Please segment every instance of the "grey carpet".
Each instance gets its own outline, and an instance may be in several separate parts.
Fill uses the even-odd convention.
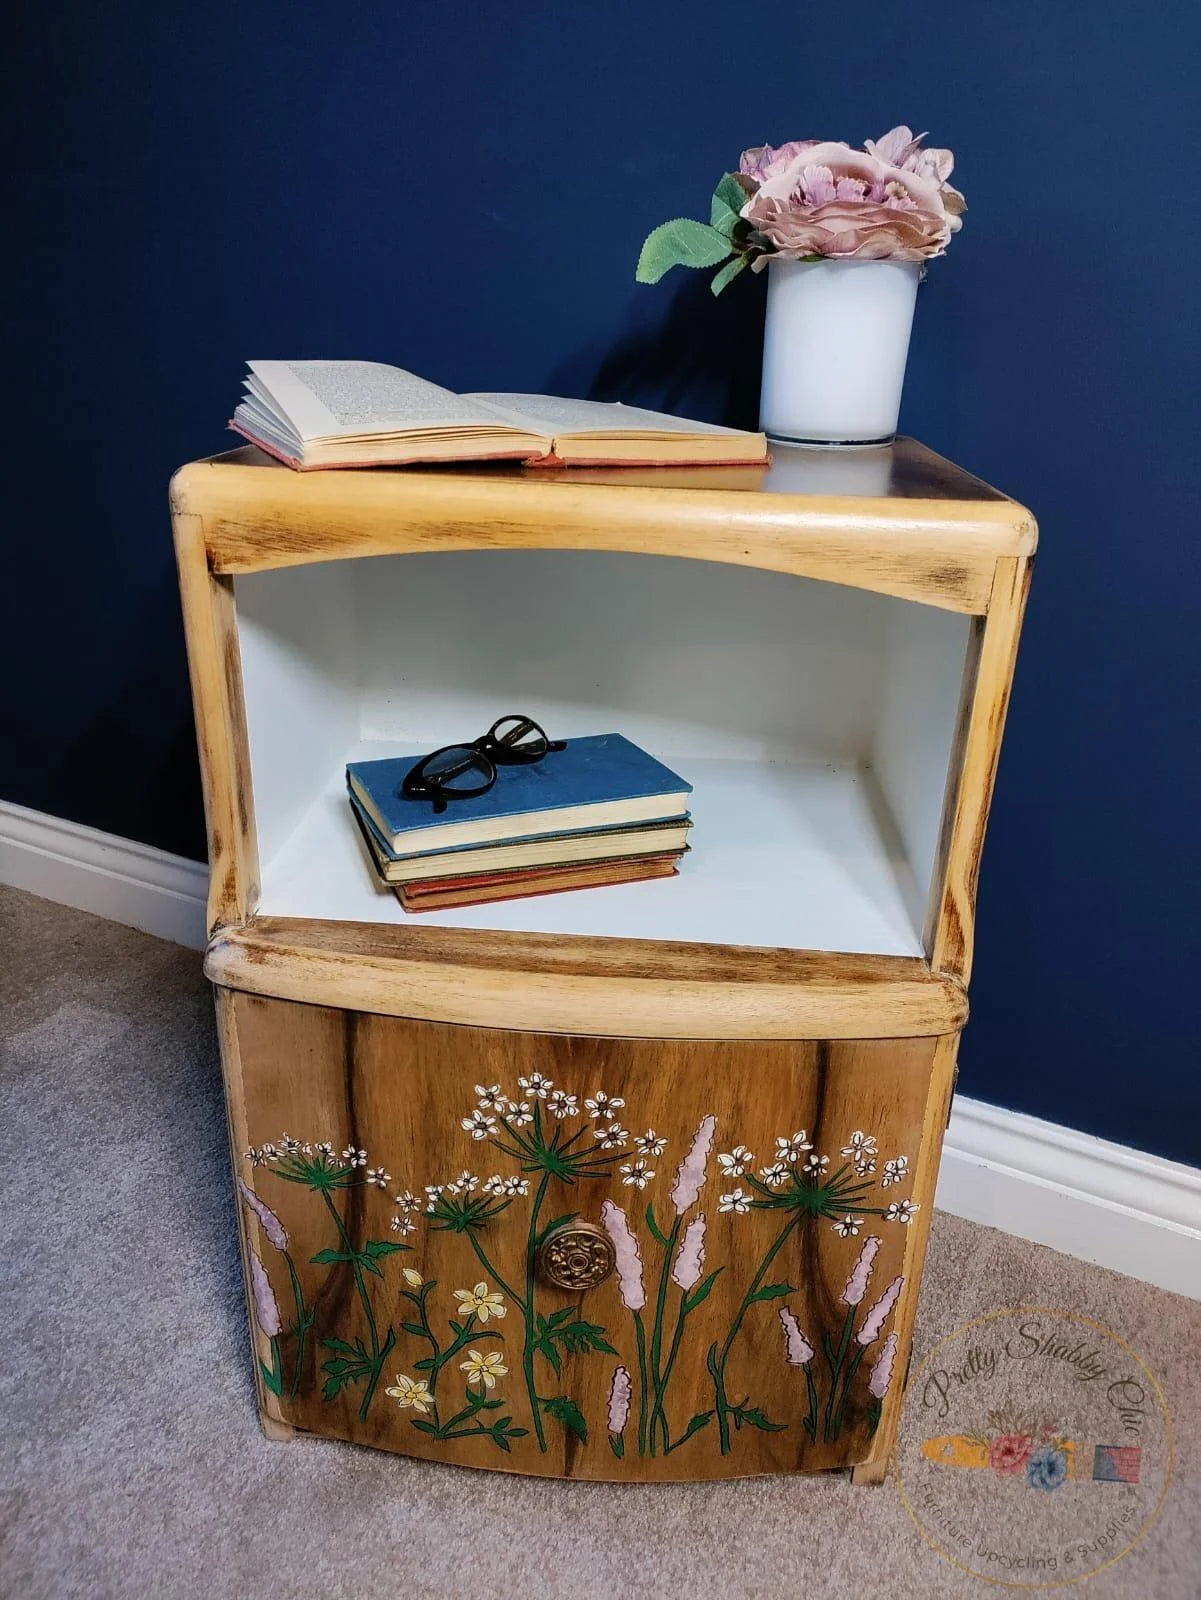
[[[256,1425],[210,998],[195,954],[14,891],[0,889],[0,991],[3,1343],[0,1378],[4,1447],[0,1478],[0,1593],[15,1600],[196,1596],[218,1600],[373,1600],[373,1596],[494,1597],[716,1596],[951,1597],[1002,1592],[958,1572],[920,1540],[891,1481],[879,1490],[854,1489],[843,1476],[649,1488],[559,1484],[423,1464],[317,1440],[270,1445]],[[1199,1600],[1201,1583],[1201,1306],[942,1214],[937,1216],[914,1354],[979,1313],[1012,1304],[1071,1306],[1120,1332],[1157,1372],[1176,1420],[1177,1468],[1158,1524],[1127,1559],[1079,1587],[1092,1600]]]

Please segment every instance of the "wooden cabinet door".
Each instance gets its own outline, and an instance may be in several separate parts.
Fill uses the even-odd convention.
[[[604,1039],[486,1030],[337,1011],[222,991],[223,1038],[258,1367],[266,1415],[304,1430],[454,1463],[584,1479],[689,1479],[848,1466],[863,1460],[901,1387],[926,1221],[912,1198],[922,1153],[936,1040],[735,1042]]]

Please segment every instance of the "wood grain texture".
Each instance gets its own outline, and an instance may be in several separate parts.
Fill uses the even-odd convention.
[[[895,1426],[937,1155],[936,1112],[946,1102],[931,1073],[946,1051],[933,1040],[749,1043],[606,1040],[460,1028],[226,994],[242,1070],[229,1074],[233,1130],[261,1155],[239,1169],[259,1202],[242,1202],[248,1260],[259,1259],[272,1287],[266,1317],[277,1338],[255,1331],[256,1356],[281,1394],[266,1393],[267,1414],[299,1429],[460,1464],[560,1477],[656,1481],[817,1470],[874,1460]],[[617,1227],[604,1202],[619,1205],[638,1243],[641,1263],[574,1297],[530,1276],[530,1244],[550,1221],[571,1213]],[[824,1176],[806,1186],[756,1189],[750,1176],[722,1173],[719,1156],[750,1147],[752,1176],[775,1161],[776,1141],[806,1131],[810,1154],[830,1156]],[[461,1125],[478,1104],[477,1084],[526,1100],[538,1117],[474,1140]],[[466,1170],[482,1183],[412,1215],[412,1232],[393,1232],[394,1195],[456,1180]],[[562,1176],[509,1151],[516,1134],[584,1152],[591,1167]],[[279,1154],[288,1140],[327,1141],[348,1184],[325,1191],[301,1177],[313,1156]],[[602,1089],[625,1102],[614,1110],[625,1141],[604,1166],[584,1100]],[[475,1228],[446,1223],[482,1195],[489,1175],[526,1180],[528,1193],[495,1200]],[[666,1141],[644,1190],[621,1181],[636,1153],[629,1138],[651,1128]],[[612,1381],[619,1366],[631,1377],[630,1409],[617,1438],[610,1440]],[[537,1072],[576,1097],[579,1112],[558,1120],[532,1080]],[[856,1178],[846,1150],[855,1131],[876,1136],[875,1171]],[[722,1212],[721,1197],[739,1190],[757,1199],[808,1194],[804,1203]],[[891,1378],[878,1409],[867,1381],[893,1332]],[[781,1308],[814,1355],[791,1365]],[[704,1214],[703,1262],[687,1263],[686,1230]],[[480,1318],[470,1300],[481,1282],[505,1315]],[[868,1238],[876,1255],[859,1292],[849,1282]],[[471,1375],[491,1353],[505,1369],[489,1389]],[[887,1205],[916,1198],[920,1207],[908,1224],[883,1216]],[[885,1163],[904,1154],[910,1170],[884,1188]],[[833,1200],[827,1186],[859,1183],[855,1204]],[[433,1389],[433,1402],[403,1405],[417,1382]],[[857,1214],[859,1234],[842,1237],[832,1223]],[[343,1168],[343,1149],[366,1152],[366,1166]],[[716,1123],[700,1154],[692,1146],[707,1116]],[[290,1327],[311,1316],[302,1353]],[[650,1371],[646,1406],[641,1405],[642,1349]],[[662,1411],[655,1411],[655,1372],[664,1378]],[[364,1180],[382,1167],[389,1173],[384,1189]],[[648,1203],[666,1245],[658,1243],[645,1214]],[[478,1396],[501,1405],[471,1409],[472,1384]]]
[[[563,475],[490,468],[299,473],[258,459],[262,453],[246,450],[181,468],[171,483],[174,506],[202,518],[209,566],[218,574],[244,573],[331,559],[458,549],[577,548],[693,558],[764,568],[854,586],[962,612],[986,610],[997,559],[1031,551],[1036,533],[1028,511],[1005,498],[955,500],[934,493],[952,467],[928,451],[931,496],[859,496],[749,492],[745,489],[692,489],[627,482],[616,471],[602,483],[574,481]]]
[[[943,839],[934,891],[937,912],[927,929],[927,945],[933,970],[955,976],[966,985],[970,977],[973,955],[976,900],[982,851],[1010,697],[1019,640],[1032,573],[1032,562],[1027,559],[999,560],[986,620],[980,628],[968,673],[972,686],[970,705],[952,761],[952,772],[958,775],[953,798],[944,815]]]
[[[210,879],[207,916],[208,930],[247,918],[258,902],[259,868],[244,701],[232,580],[215,576],[208,569],[201,519],[194,515],[177,511],[174,517],[175,542],[207,826]]]
[[[934,975],[920,959],[593,938],[560,939],[550,935],[262,918],[243,928],[221,930],[208,949],[205,971],[215,983],[247,992],[361,1011],[449,1022],[567,1033],[676,1038],[925,1037],[960,1029],[968,1012],[965,991],[955,980]]]

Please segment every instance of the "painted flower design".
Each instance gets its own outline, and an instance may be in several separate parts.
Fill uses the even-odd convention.
[[[750,1210],[751,1196],[739,1187],[729,1193],[720,1196],[718,1209],[720,1213],[735,1214],[745,1214]]]
[[[834,1232],[843,1238],[858,1236],[862,1222],[861,1218],[848,1214],[831,1224]]]
[[[666,1138],[657,1135],[654,1129],[648,1129],[646,1133],[635,1139],[635,1147],[641,1156],[657,1158],[665,1152],[668,1142]]]
[[[352,1167],[365,1167],[367,1162],[367,1154],[365,1150],[356,1148],[348,1145],[341,1153],[341,1160]]]
[[[645,1189],[648,1183],[655,1175],[655,1170],[649,1167],[646,1160],[640,1158],[630,1163],[622,1164],[619,1169],[623,1184],[627,1186],[635,1186],[640,1190]]]
[[[776,1188],[782,1185],[787,1181],[789,1174],[789,1167],[784,1161],[777,1161],[771,1165],[760,1169],[760,1175],[765,1185],[771,1188]]]
[[[618,1366],[614,1371],[610,1387],[607,1411],[608,1430],[611,1435],[619,1437],[624,1433],[629,1414],[632,1388],[629,1370],[623,1366]]]
[[[777,1159],[788,1164],[794,1163],[806,1152],[813,1148],[808,1139],[807,1130],[801,1129],[791,1137],[783,1136],[777,1138]]]
[[[826,1156],[820,1156],[816,1154],[809,1154],[803,1171],[810,1175],[822,1174],[828,1168],[830,1158]]]
[[[711,1114],[704,1117],[698,1126],[688,1153],[678,1168],[675,1183],[671,1192],[671,1199],[678,1217],[683,1215],[696,1202],[706,1177],[708,1156],[711,1151],[716,1128],[716,1118]]]
[[[645,1307],[646,1299],[643,1277],[643,1264],[637,1238],[632,1232],[626,1213],[611,1200],[606,1199],[601,1205],[601,1222],[614,1244],[619,1288],[622,1301],[627,1309],[636,1312]]]
[[[507,1102],[499,1084],[488,1086],[476,1083],[475,1090],[478,1100],[478,1108],[483,1111],[502,1110]]]
[[[814,1355],[814,1348],[802,1331],[795,1315],[789,1307],[780,1307],[779,1315],[785,1337],[786,1359],[789,1364],[801,1366],[807,1365]]]
[[[867,1289],[875,1259],[882,1242],[879,1236],[871,1235],[865,1240],[840,1297],[842,1303],[850,1307],[856,1306],[862,1301]]]
[[[382,1189],[387,1189],[392,1180],[391,1175],[382,1168],[371,1168],[366,1171],[365,1178],[366,1184]]]
[[[550,1093],[547,1104],[551,1114],[560,1120],[579,1114],[579,1107],[578,1096],[559,1089]]]
[[[402,1269],[402,1275],[406,1283],[412,1288],[418,1289],[423,1286],[424,1280],[422,1275],[417,1269],[410,1267],[406,1267]]]
[[[616,1148],[624,1144],[629,1137],[628,1132],[615,1121],[600,1125],[593,1130],[601,1148],[607,1150]]]
[[[617,1110],[624,1107],[625,1101],[622,1097],[611,1096],[602,1090],[598,1090],[594,1097],[586,1098],[584,1104],[591,1118],[613,1118]]]
[[[865,1348],[879,1336],[888,1317],[891,1313],[903,1286],[904,1280],[903,1276],[897,1276],[887,1287],[879,1299],[869,1311],[862,1326],[856,1335],[856,1341]]]
[[[465,1169],[454,1182],[458,1193],[469,1193],[474,1192],[479,1183],[478,1177]]]
[[[278,1305],[267,1273],[258,1255],[251,1249],[248,1253],[253,1297],[256,1319],[263,1334],[272,1339],[277,1337],[282,1331],[282,1321]]]
[[[908,1224],[912,1218],[920,1208],[918,1203],[908,1200],[890,1203],[885,1212],[885,1220]]]
[[[261,1199],[249,1185],[239,1178],[238,1185],[244,1201],[258,1218],[267,1239],[276,1250],[285,1251],[288,1247],[289,1237],[279,1217]]]
[[[505,1317],[507,1311],[502,1293],[489,1290],[486,1282],[480,1281],[471,1290],[463,1289],[455,1290],[454,1294],[462,1314],[476,1314],[482,1324],[491,1318],[500,1319]]]
[[[719,1153],[717,1160],[722,1177],[742,1177],[753,1163],[754,1159],[753,1153],[744,1145],[738,1144],[730,1153]]]
[[[518,1079],[519,1088],[531,1098],[546,1100],[553,1087],[553,1081],[536,1072],[527,1077],[523,1076]]]
[[[392,1231],[404,1237],[416,1231],[416,1224],[408,1214],[394,1214],[390,1220],[390,1227]]]
[[[521,1127],[530,1124],[533,1120],[533,1114],[528,1101],[517,1102],[510,1100],[507,1104],[505,1115],[508,1122],[515,1127]]]
[[[411,1191],[407,1190],[402,1194],[393,1196],[394,1202],[403,1212],[413,1212],[420,1209],[422,1202]]]
[[[510,1198],[527,1195],[529,1191],[529,1180],[515,1176],[511,1176],[502,1180],[499,1192]]]
[[[692,1290],[700,1280],[704,1268],[706,1220],[705,1213],[700,1213],[689,1224],[682,1239],[671,1274],[672,1280],[686,1293]]]
[[[472,1138],[478,1140],[485,1140],[496,1129],[496,1120],[477,1108],[461,1121],[462,1128],[470,1133]]]
[[[1068,1479],[1070,1469],[1067,1454],[1061,1449],[1052,1445],[1043,1445],[1032,1452],[1026,1464],[1027,1481],[1038,1490],[1049,1491],[1057,1489]]]
[[[851,1134],[847,1144],[839,1151],[842,1155],[856,1159],[861,1156],[877,1154],[877,1143],[876,1138],[860,1130],[856,1130]]]
[[[888,1187],[905,1179],[909,1176],[909,1169],[908,1158],[904,1155],[900,1155],[894,1159],[885,1162],[881,1179],[881,1187]]]
[[[396,1400],[401,1409],[411,1408],[424,1415],[431,1411],[434,1401],[425,1380],[417,1380],[402,1374],[397,1374],[394,1385],[385,1388],[386,1395]]]
[[[1025,1433],[1010,1433],[1000,1435],[992,1441],[989,1452],[989,1465],[999,1476],[1017,1475],[1023,1470],[1030,1455],[1033,1443],[1032,1435]]]
[[[493,1388],[499,1378],[507,1375],[508,1370],[503,1361],[503,1355],[499,1352],[482,1353],[474,1348],[468,1350],[468,1358],[459,1364],[461,1369],[466,1375],[467,1385],[477,1385],[489,1389]]]
[[[889,1334],[869,1375],[868,1386],[869,1393],[878,1400],[883,1400],[887,1393],[891,1380],[898,1342],[898,1334],[894,1331]]]

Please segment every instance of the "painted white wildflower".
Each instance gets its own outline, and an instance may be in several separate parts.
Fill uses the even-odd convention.
[[[382,1168],[367,1169],[365,1180],[367,1184],[382,1189],[386,1189],[392,1180],[391,1174]]]
[[[602,1090],[597,1090],[594,1097],[586,1097],[584,1104],[591,1118],[605,1118],[612,1119],[616,1111],[625,1105],[624,1098],[611,1096]]]
[[[907,1156],[901,1155],[885,1162],[881,1182],[881,1187],[887,1187],[905,1180],[909,1175],[909,1165]]]
[[[760,1175],[764,1183],[771,1188],[779,1187],[786,1182],[789,1175],[789,1166],[780,1160],[771,1165],[760,1169]]]
[[[422,1287],[425,1281],[420,1273],[417,1269],[410,1267],[406,1267],[402,1269],[402,1275],[405,1281],[411,1288],[418,1289]]]
[[[802,1129],[790,1137],[777,1137],[776,1141],[777,1149],[777,1159],[792,1164],[806,1152],[812,1150],[812,1145],[808,1140],[807,1130]]]
[[[833,1230],[842,1238],[858,1236],[862,1222],[862,1218],[847,1214],[832,1224]]]
[[[425,1209],[428,1214],[435,1211],[439,1198],[445,1190],[446,1185],[426,1185],[425,1190],[427,1198]]]
[[[822,1174],[829,1165],[829,1157],[810,1153],[805,1164],[804,1171],[810,1175]]]
[[[481,1084],[475,1084],[475,1090],[479,1109],[484,1111],[503,1110],[506,1100],[499,1084],[495,1084],[489,1087]]]
[[[484,1354],[474,1348],[468,1350],[468,1358],[459,1364],[461,1370],[467,1374],[466,1382],[469,1386],[478,1385],[489,1390],[494,1387],[498,1378],[505,1376],[508,1370],[503,1361],[503,1355],[500,1351]]]
[[[505,1180],[500,1174],[494,1174],[485,1180],[482,1186],[482,1193],[490,1195],[499,1194],[503,1192]]]
[[[459,1188],[459,1192],[470,1193],[475,1191],[479,1183],[479,1177],[464,1169],[456,1180]]]
[[[920,1208],[919,1204],[909,1200],[890,1203],[885,1213],[886,1220],[908,1224],[912,1218]]]
[[[481,1322],[486,1322],[489,1318],[502,1319],[508,1313],[502,1294],[498,1291],[489,1291],[487,1283],[482,1280],[470,1290],[461,1289],[454,1291],[455,1297],[460,1303],[459,1309],[462,1314],[472,1313],[478,1316]]]
[[[404,1237],[416,1231],[416,1224],[409,1215],[393,1214],[390,1223],[391,1230]]]
[[[402,1374],[397,1374],[394,1385],[386,1387],[385,1394],[395,1400],[402,1409],[410,1407],[424,1415],[430,1412],[434,1403],[425,1380],[417,1380]]]
[[[342,1161],[352,1167],[366,1167],[367,1155],[365,1150],[356,1148],[348,1145],[341,1153]]]
[[[635,1146],[640,1155],[651,1158],[656,1158],[662,1155],[667,1148],[668,1140],[664,1137],[657,1135],[654,1129],[648,1129],[645,1134],[635,1139]]]
[[[502,1181],[501,1192],[508,1197],[514,1197],[527,1195],[529,1191],[529,1180],[515,1176],[510,1176]]]
[[[641,1158],[630,1163],[622,1164],[619,1169],[624,1185],[636,1187],[640,1190],[645,1189],[648,1182],[655,1177],[655,1170],[650,1168],[646,1160]]]
[[[519,1127],[527,1125],[533,1121],[533,1114],[527,1101],[517,1102],[510,1100],[507,1105],[505,1115],[507,1120],[512,1126]]]
[[[327,1159],[331,1158],[334,1153],[334,1147],[332,1143],[328,1141],[321,1141],[314,1146],[315,1153]]]
[[[877,1164],[875,1158],[870,1156],[863,1156],[855,1159],[854,1166],[855,1173],[859,1176],[866,1176],[876,1171]]]
[[[256,1167],[263,1164],[266,1159],[261,1149],[252,1146],[243,1151],[243,1157]]]
[[[629,1138],[628,1131],[615,1121],[600,1125],[592,1131],[598,1140],[602,1149],[614,1149],[624,1144]]]
[[[421,1201],[411,1191],[407,1190],[402,1194],[392,1196],[395,1203],[403,1212],[412,1212],[420,1209]]]
[[[300,1151],[302,1147],[302,1142],[286,1133],[282,1133],[278,1142],[280,1150],[286,1155],[294,1154]]]
[[[260,1154],[264,1162],[277,1162],[280,1158],[280,1151],[274,1143],[270,1142],[265,1142],[261,1149]]]
[[[548,1110],[559,1120],[579,1114],[579,1107],[578,1096],[557,1088],[550,1094],[548,1100]]]
[[[480,1140],[486,1139],[496,1129],[496,1120],[478,1109],[460,1121],[462,1128],[470,1133],[473,1139]]]
[[[527,1077],[521,1076],[518,1080],[519,1088],[531,1097],[545,1100],[553,1087],[553,1081],[536,1072]]]
[[[849,1137],[848,1144],[841,1149],[840,1153],[845,1156],[856,1158],[862,1155],[866,1156],[877,1153],[877,1143],[876,1138],[860,1130],[856,1130]]]
[[[720,1197],[718,1209],[721,1213],[744,1214],[749,1211],[751,1203],[751,1196],[745,1192],[740,1187]]]
[[[739,1143],[730,1153],[719,1153],[717,1159],[722,1177],[742,1177],[754,1162],[753,1152]]]

